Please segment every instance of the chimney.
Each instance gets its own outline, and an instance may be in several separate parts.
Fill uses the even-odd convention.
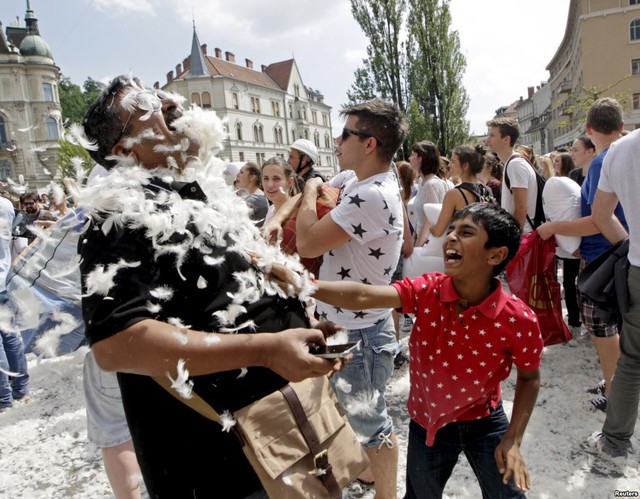
[[[225,57],[227,62],[235,63],[235,55],[232,53],[228,51],[225,52]]]
[[[188,57],[183,60],[183,67],[185,72],[189,70],[190,66],[190,58]]]
[[[156,81],[153,86],[154,89],[159,90],[160,88],[159,81]]]
[[[172,82],[174,78],[173,71],[171,71],[166,74],[167,82],[168,83]]]
[[[529,86],[531,87],[528,87],[528,96],[530,99],[533,95],[535,90],[533,86]]]
[[[247,59],[245,59],[246,65],[247,68],[252,69],[253,69],[253,62],[251,60]]]
[[[214,49],[215,57],[219,59],[220,59],[222,55],[222,52],[220,48],[216,48]]]
[[[175,69],[176,73],[176,78],[178,78],[182,73],[182,69],[181,64],[177,64]]]
[[[261,67],[261,71],[264,72],[266,71],[267,67],[266,65],[262,64]]]
[[[207,54],[207,44],[202,44],[201,46],[201,50],[204,56],[208,55]]]

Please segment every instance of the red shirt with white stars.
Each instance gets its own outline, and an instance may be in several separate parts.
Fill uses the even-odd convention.
[[[495,408],[501,400],[500,382],[508,377],[513,363],[521,370],[536,370],[540,367],[543,344],[536,314],[519,299],[503,291],[499,281],[495,280],[496,289],[479,305],[470,307],[457,316],[456,307],[459,297],[450,277],[438,272],[393,283],[402,301],[402,313],[415,314],[416,320],[410,339],[410,394],[407,408],[412,419],[427,430],[427,446],[433,445],[436,432],[450,422],[474,420],[489,416],[491,407]]]

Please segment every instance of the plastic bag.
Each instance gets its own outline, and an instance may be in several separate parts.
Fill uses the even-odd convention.
[[[536,313],[545,346],[566,342],[571,339],[571,333],[563,320],[562,313],[560,285],[557,280],[555,260],[556,242],[553,237],[545,241],[534,230],[522,237],[520,250],[506,268],[507,282],[512,293],[519,298]]]

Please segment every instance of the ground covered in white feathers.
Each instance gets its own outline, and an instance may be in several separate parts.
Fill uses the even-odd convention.
[[[31,400],[0,414],[0,498],[96,498],[111,497],[110,488],[102,468],[99,451],[87,442],[82,387],[82,351],[67,356],[40,361],[31,357],[29,364],[31,379]],[[533,487],[528,496],[532,498],[554,498],[577,497],[598,499],[616,497],[615,491],[640,491],[640,440],[637,434],[632,441],[637,451],[623,464],[612,464],[595,457],[584,448],[584,442],[590,433],[601,428],[605,413],[592,411],[585,388],[596,383],[601,378],[594,349],[588,340],[583,343],[553,346],[546,349],[542,369],[542,386],[536,409],[528,428],[523,447],[523,453],[533,478]],[[408,421],[405,405],[408,392],[408,369],[406,365],[396,371],[389,387],[388,398],[398,430],[401,454],[398,483],[399,496],[404,495],[404,479],[406,440]],[[446,488],[445,498],[480,498],[481,494],[472,472],[462,457]],[[510,413],[515,378],[514,373],[503,386],[506,411]],[[372,491],[358,491],[353,487],[344,496],[372,498]]]

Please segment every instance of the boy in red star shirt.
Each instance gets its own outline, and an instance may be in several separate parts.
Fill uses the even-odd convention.
[[[406,498],[440,498],[461,451],[465,453],[476,475],[485,498],[524,497],[523,492],[530,488],[530,477],[520,451],[523,435],[536,401],[540,383],[539,369],[543,345],[536,316],[523,302],[505,292],[496,278],[519,249],[521,233],[516,220],[502,208],[486,203],[475,203],[456,213],[450,222],[443,248],[446,275],[434,273],[396,282],[389,286],[372,286],[349,282],[318,282],[317,299],[348,309],[397,308],[402,313],[415,313],[416,321],[410,340],[410,392],[408,407],[411,418],[407,459]],[[513,363],[516,367],[518,375],[510,424],[502,408],[500,382],[509,376]]]

